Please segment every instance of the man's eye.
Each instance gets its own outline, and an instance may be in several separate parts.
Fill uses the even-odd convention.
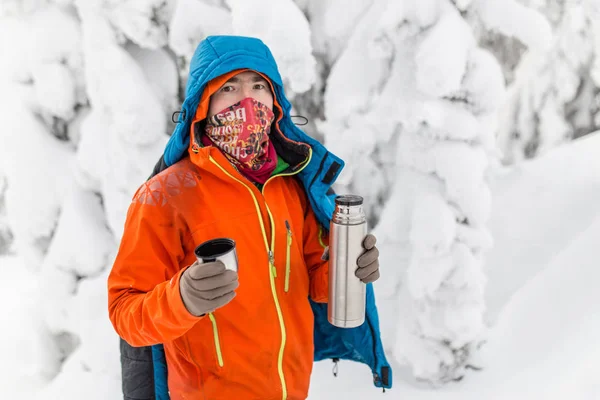
[[[266,86],[263,84],[255,84],[253,89],[262,90],[266,89]]]
[[[220,89],[222,90],[220,91],[225,92],[230,92],[234,90],[233,86],[226,86]]]

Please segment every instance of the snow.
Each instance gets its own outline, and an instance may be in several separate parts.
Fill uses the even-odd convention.
[[[289,84],[289,97],[293,97],[294,93],[302,93],[308,90],[316,80],[315,71],[316,61],[312,55],[311,34],[308,22],[300,10],[292,0],[280,0],[276,2],[268,0],[226,0],[231,10],[233,31],[236,35],[252,36],[262,39],[269,47],[274,56],[278,61],[278,67],[283,77]],[[268,24],[264,24],[265,19],[272,22]],[[289,32],[294,32],[292,37]]]
[[[600,234],[600,212],[590,215],[591,225],[571,238],[570,243],[541,271],[515,294],[501,312],[496,328],[490,336],[490,344],[485,350],[484,357],[490,354],[495,361],[486,372],[488,379],[498,374],[506,379],[507,393],[540,398],[564,398],[591,399],[600,396],[600,386],[591,371],[597,370],[600,353],[600,310],[596,307],[600,300],[600,293],[597,289],[597,283],[600,277],[597,261],[600,256],[597,240]],[[521,374],[514,370],[515,362],[522,368]],[[535,323],[530,322],[534,315]]]
[[[587,129],[600,115],[594,107],[599,76],[600,27],[597,4],[590,1],[564,3],[564,10],[543,0],[295,1],[237,0],[28,0],[4,2],[0,9],[0,54],[0,101],[0,207],[1,233],[10,229],[15,238],[11,255],[1,255],[0,302],[8,306],[0,316],[0,354],[9,361],[0,366],[0,385],[6,398],[43,400],[121,398],[118,338],[108,320],[106,282],[133,191],[146,179],[168,140],[171,113],[178,109],[191,55],[199,41],[210,34],[245,34],[261,37],[272,49],[295,108],[307,114],[319,139],[348,162],[335,190],[363,194],[381,253],[382,278],[375,284],[383,339],[394,373],[394,389],[385,395],[391,398],[430,399],[600,399],[596,373],[600,354],[597,282],[598,237],[600,233],[600,133],[564,145],[573,129]],[[367,366],[342,361],[338,379],[333,378],[331,361],[315,364],[309,398],[377,398]],[[515,41],[489,40],[484,31],[496,38],[513,37],[526,46],[507,49]],[[505,167],[499,164],[541,154],[537,159]],[[516,78],[505,97],[505,71]],[[514,52],[520,52],[512,65],[504,65]],[[497,133],[503,153],[497,151]]]
[[[191,58],[199,42],[205,37],[211,35],[224,34],[232,34],[231,13],[222,7],[212,5],[199,0],[179,0],[176,5],[173,16],[170,23],[169,45],[177,54],[185,59],[188,66]],[[201,24],[197,23],[199,16],[204,16],[211,15]]]
[[[465,11],[470,6],[473,1],[474,0],[457,0],[456,3],[457,8],[462,11]]]
[[[2,353],[23,361],[30,369],[22,372],[16,359],[14,373],[4,374],[18,383],[30,377],[31,384],[26,390],[16,385],[16,396],[24,392],[27,399],[78,398],[96,396],[100,398],[118,398],[120,375],[118,338],[108,319],[106,279],[129,202],[135,189],[148,175],[166,143],[166,118],[178,92],[178,81],[174,61],[161,50],[136,50],[134,44],[129,45],[130,53],[118,43],[121,33],[101,17],[107,10],[89,2],[77,4],[79,15],[75,16],[73,8],[43,7],[29,15],[22,16],[21,23],[36,22],[30,33],[22,38],[26,46],[10,50],[20,57],[17,65],[2,65],[9,74],[0,78],[1,123],[0,170],[6,178],[5,198],[7,219],[14,237],[14,249],[19,256],[18,268],[35,271],[36,287],[31,299],[36,308],[34,313],[29,310],[29,302],[14,306],[15,313],[4,326],[20,326],[41,336],[16,331],[18,340],[7,334],[5,341],[14,347]],[[22,25],[9,23],[8,34],[22,32]],[[157,39],[147,32],[137,38],[146,44]],[[34,323],[22,323],[23,315],[33,317]],[[27,69],[18,75],[12,69],[22,65]],[[149,11],[144,2],[130,2],[127,7],[136,4]],[[78,17],[90,22],[82,25]],[[154,64],[142,67],[138,62]],[[72,385],[87,382],[88,386]],[[60,126],[69,127],[65,133]]]
[[[416,73],[417,86],[420,91],[432,96],[442,97],[458,91],[466,71],[468,51],[474,44],[474,39],[469,27],[456,12],[446,13],[427,35],[421,44],[416,55]],[[440,62],[441,58],[445,62]]]
[[[470,51],[467,67],[469,73],[465,76],[463,84],[464,90],[469,98],[472,99],[472,106],[477,115],[484,113],[494,113],[505,101],[505,84],[500,65],[490,52],[479,48],[475,48]],[[495,131],[491,128],[490,131]]]
[[[39,293],[39,282],[37,276],[26,269],[22,260],[15,256],[0,256],[0,269],[4,277],[0,282],[0,303],[6,306],[0,314],[0,324],[3,328],[2,337],[0,344],[0,353],[6,362],[0,363],[0,385],[3,389],[3,396],[17,400],[27,400],[32,398],[52,377],[54,370],[59,363],[59,354],[48,334],[47,330],[42,322]]]
[[[0,149],[0,167],[9,177],[6,195],[6,206],[10,211],[7,216],[15,234],[15,245],[19,253],[24,257],[31,268],[38,269],[43,257],[43,247],[47,245],[56,223],[67,183],[68,176],[62,172],[68,170],[72,156],[69,146],[50,135],[45,127],[26,106],[33,97],[30,87],[18,84],[6,85],[6,91],[0,92],[0,103],[4,112],[0,114],[0,124],[3,128],[0,134],[2,145]],[[16,149],[27,149],[28,157],[14,156]]]
[[[334,63],[346,47],[349,39],[356,25],[364,14],[369,8],[374,0],[332,0],[325,2],[324,1],[318,2],[314,1],[309,3],[310,7],[308,11],[310,15],[311,21],[312,41],[315,53],[327,57],[327,61],[329,65]],[[395,19],[395,15],[398,15],[399,10],[384,14],[393,17],[389,19]],[[340,9],[344,10],[344,18],[339,18]],[[394,2],[389,5],[395,4],[400,7],[401,2]]]
[[[367,105],[368,100],[376,91],[389,66],[390,53],[386,56],[370,52],[365,54],[365,49],[375,46],[372,29],[377,23],[385,9],[383,2],[375,2],[358,24],[348,42],[348,46],[333,66],[327,82],[327,86],[324,98],[324,106],[328,121],[337,121],[345,119],[345,115],[363,112]],[[360,77],[360,79],[351,79],[354,77]],[[331,142],[336,142],[335,137]],[[348,81],[352,81],[351,86]]]
[[[478,0],[476,4],[477,10],[484,24],[491,30],[497,30],[507,36],[512,36],[520,40],[532,49],[539,50],[543,50],[547,49],[551,46],[552,38],[552,29],[549,23],[543,15],[536,11],[521,4],[515,0]]]
[[[486,226],[491,210],[491,194],[487,178],[492,156],[495,114],[502,101],[490,99],[503,93],[504,87],[499,63],[477,46],[473,30],[455,9],[439,3],[437,7],[416,2],[406,9],[406,27],[396,32],[396,56],[403,65],[394,65],[392,73],[376,104],[378,116],[395,118],[402,128],[396,143],[395,167],[390,168],[399,175],[394,180],[402,189],[398,191],[393,190],[381,214],[381,223],[377,228],[384,242],[393,243],[405,254],[407,268],[396,276],[402,285],[391,292],[389,302],[396,301],[397,325],[390,335],[395,359],[400,363],[409,365],[419,379],[437,383],[461,378],[476,355],[476,350],[485,330],[484,317],[484,292],[486,281],[482,270],[484,253],[492,243]],[[418,29],[422,19],[411,20],[420,6],[433,15],[429,20],[433,25],[424,30]],[[379,113],[385,103],[395,105],[397,111],[387,114]],[[411,219],[396,217],[398,211],[410,215]]]
[[[598,211],[600,200],[600,161],[597,154],[600,149],[600,134],[595,134],[580,139],[565,147],[558,148],[540,159],[525,163],[496,176],[492,185],[494,209],[489,225],[497,244],[487,255],[486,273],[490,282],[487,293],[487,302],[492,316],[497,314],[509,297],[546,265],[580,232],[585,231]],[[506,252],[508,242],[511,250]]]
[[[593,50],[596,55],[600,52],[600,24],[593,24],[592,30],[593,44]],[[600,58],[596,57],[595,56],[590,73],[593,80],[596,85],[600,85]],[[600,8],[597,3],[589,2],[593,5],[588,13],[591,15],[592,19],[597,21],[600,16]]]
[[[68,310],[70,301],[73,295],[77,290],[77,277],[69,271],[61,269],[60,266],[49,262],[42,263],[39,277],[40,281],[40,299],[44,299],[40,306],[43,312],[43,321],[48,330],[55,336],[68,331],[73,326]]]
[[[88,63],[87,72],[90,76],[88,80],[88,91],[92,105],[99,108],[110,107],[113,120],[110,122],[114,135],[131,144],[148,145],[158,140],[164,134],[166,121],[160,102],[148,83],[143,71],[128,53],[119,47],[115,46],[108,46],[103,49],[98,48],[88,49],[86,57]],[[116,95],[119,99],[118,105],[113,100]]]
[[[26,71],[27,61],[27,54],[22,49],[22,44],[18,41],[14,41],[14,35],[21,37],[26,37],[27,28],[25,23],[20,19],[12,17],[2,17],[0,20],[0,54],[11,54],[11,57],[0,57],[0,74],[8,80],[23,81],[28,79],[28,75]]]
[[[424,101],[419,109],[415,110],[419,114],[414,117],[429,125],[431,129],[426,133],[433,135],[437,139],[453,139],[465,141],[474,140],[478,136],[480,128],[479,122],[474,115],[462,107],[458,105],[436,99]]]
[[[101,137],[108,131],[108,124],[102,112],[93,110],[85,116],[80,128],[81,136],[76,155],[77,163],[77,167],[75,171],[75,175],[81,185],[89,190],[100,192],[103,187],[103,180],[106,175],[109,168],[108,161],[108,142],[104,140],[96,140]]]
[[[377,148],[376,143],[391,141],[401,115],[399,110],[404,103],[404,97],[397,94],[403,92],[405,66],[411,63],[411,58],[402,53],[404,43],[413,43],[408,37],[406,42],[385,31],[385,27],[400,24],[405,16],[391,13],[385,14],[388,5],[384,2],[374,2],[357,25],[349,39],[347,46],[332,67],[328,77],[323,98],[325,120],[316,121],[318,129],[325,134],[325,144],[333,152],[347,161],[346,167],[338,179],[339,191],[358,190],[365,194],[366,204],[377,204],[381,202],[382,194],[389,182],[377,161],[370,157],[374,152],[383,150]],[[394,58],[395,51],[403,55]],[[394,157],[389,155],[391,164]],[[350,190],[350,184],[356,185]],[[374,215],[376,211],[368,211]]]
[[[37,9],[27,20],[27,26],[28,32],[25,43],[27,47],[24,49],[29,57],[29,63],[33,66],[39,63],[48,62],[63,62],[72,67],[77,66],[81,63],[81,59],[77,51],[80,47],[81,37],[81,31],[76,16],[62,8],[55,6],[50,6]]]
[[[468,220],[470,224],[479,227],[486,223],[491,210],[491,195],[488,188],[484,182],[488,162],[485,152],[482,148],[473,148],[462,143],[447,142],[436,146],[432,153],[432,162],[435,166],[434,170],[439,177],[445,181],[447,186],[446,194],[451,202],[461,206],[460,215]]]
[[[70,72],[64,65],[53,63],[34,68],[32,73],[35,89],[36,100],[42,109],[54,116],[67,120],[73,118],[76,101],[76,89],[74,80]],[[60,98],[57,94],[61,94]]]
[[[510,88],[511,97],[504,105],[503,117],[500,121],[499,140],[505,162],[510,163],[545,152],[576,135],[593,131],[598,128],[593,121],[598,119],[598,111],[593,100],[598,86],[593,79],[595,61],[598,48],[595,44],[599,41],[598,4],[594,1],[584,1],[570,4],[558,13],[552,13],[552,9],[538,5],[538,10],[547,14],[556,24],[550,45],[541,49],[535,48],[525,53],[515,71],[515,79]]]
[[[86,73],[87,90],[93,110],[86,118],[93,118],[93,122],[83,122],[82,131],[82,141],[86,144],[78,154],[78,159],[82,166],[82,175],[92,179],[91,185],[101,189],[108,223],[113,233],[120,237],[128,205],[135,190],[146,178],[162,152],[168,138],[164,133],[167,125],[164,98],[159,86],[149,84],[149,78],[156,78],[151,71],[142,69],[131,54],[119,46],[101,30],[96,38],[91,31],[84,44],[84,52],[87,64]],[[168,63],[153,71],[169,71]],[[105,138],[100,146],[96,146],[99,137]]]
[[[424,193],[420,198],[419,204],[416,204],[412,216],[414,228],[410,231],[411,239],[415,244],[414,251],[419,252],[426,252],[430,249],[432,250],[431,255],[433,256],[445,253],[449,250],[452,244],[452,240],[456,234],[457,226],[454,215],[450,209],[446,207],[441,207],[444,203],[443,199],[438,196],[428,193]],[[434,225],[439,228],[433,231],[428,227]],[[436,281],[436,279],[431,280]]]
[[[155,49],[159,48],[167,43],[168,24],[171,14],[171,3],[163,0],[133,0],[117,2],[116,1],[106,2],[103,0],[93,0],[102,5],[105,3],[112,3],[110,6],[105,8],[106,12],[105,17],[127,37],[140,46]]]
[[[179,91],[177,75],[177,66],[171,56],[163,49],[154,50],[141,48],[133,45],[127,48],[128,52],[132,55],[134,59],[142,68],[146,79],[151,88],[163,107],[165,114],[179,107],[177,96]]]
[[[74,180],[67,189],[63,205],[63,209],[57,223],[53,240],[45,259],[45,263],[54,264],[63,271],[72,272],[75,276],[83,277],[96,276],[102,271],[109,261],[109,254],[115,246],[112,236],[104,224],[104,214],[99,197],[88,191],[82,190]],[[73,246],[73,232],[79,232],[77,246]]]
[[[81,343],[62,366],[61,373],[37,393],[36,400],[59,399],[79,399],[83,398],[95,400],[121,398],[119,343],[118,337],[114,331],[108,318],[106,285],[107,273],[103,273],[95,278],[83,279],[79,284],[77,292],[66,299],[64,311],[73,325],[69,330],[79,336]]]

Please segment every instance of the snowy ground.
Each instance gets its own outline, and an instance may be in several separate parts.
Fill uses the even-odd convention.
[[[37,305],[37,283],[33,274],[24,269],[20,260],[14,257],[0,257],[0,268],[2,275],[0,282],[0,303],[4,307],[0,314],[0,325],[1,329],[0,352],[2,360],[9,360],[0,363],[0,389],[3,393],[1,397],[17,400],[28,400],[34,397],[34,393],[46,383],[48,370],[46,368],[52,361],[48,349],[52,345],[44,340],[46,336],[40,323],[40,315]]]
[[[595,133],[532,161],[496,175],[492,187],[494,194],[494,214],[490,225],[496,241],[494,250],[489,253],[487,266],[490,321],[496,321],[481,355],[485,369],[480,372],[470,372],[462,382],[436,389],[414,382],[403,368],[395,366],[394,389],[382,396],[370,383],[368,368],[359,364],[341,363],[339,377],[333,379],[330,361],[315,364],[310,400],[338,398],[351,399],[383,398],[420,400],[489,399],[600,399],[600,384],[597,376],[600,366],[600,292],[597,288],[600,277],[598,240],[600,231],[600,134]],[[5,398],[30,400],[45,381],[43,366],[52,361],[52,356],[42,351],[45,346],[35,301],[36,285],[34,277],[22,269],[17,257],[0,258],[3,278],[0,282],[0,303],[6,306],[0,316],[0,324],[3,328],[0,355],[10,363],[0,363],[0,384]],[[119,388],[115,380],[102,380],[102,386],[95,384],[92,376],[80,385],[93,385],[114,397]]]
[[[487,367],[481,372],[474,372],[459,384],[453,384],[437,390],[425,387],[420,387],[401,377],[396,377],[394,390],[388,393],[390,398],[427,400],[432,399],[452,400],[457,399],[475,400],[486,399],[572,399],[591,400],[600,398],[600,383],[597,378],[600,362],[600,295],[597,286],[600,279],[598,239],[600,235],[600,212],[587,230],[578,234],[558,256],[515,293],[500,314],[497,325],[491,332],[488,345],[484,347],[482,357]],[[377,398],[374,390],[362,383],[368,371],[358,365],[342,364],[340,378],[331,378],[331,366],[326,363],[320,363],[316,366],[310,400],[329,399],[336,393],[347,399]]]

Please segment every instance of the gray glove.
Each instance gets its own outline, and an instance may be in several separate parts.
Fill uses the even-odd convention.
[[[229,303],[237,295],[234,291],[239,286],[238,275],[235,271],[227,270],[222,262],[218,261],[201,264],[196,262],[189,267],[182,275],[180,281],[180,289],[181,297],[186,308],[193,316],[200,316],[213,311]]]
[[[365,250],[357,260],[357,264],[358,268],[355,272],[355,276],[365,283],[372,283],[380,278],[379,265],[379,251],[375,245],[376,243],[376,237],[372,234],[367,234],[364,239],[362,245],[363,249]],[[324,262],[329,260],[329,245],[324,250],[321,258]]]
[[[379,251],[375,245],[376,243],[376,237],[372,234],[368,234],[363,241],[363,247],[365,251],[357,260],[358,269],[356,270],[355,274],[363,283],[370,283],[378,280],[380,276],[379,267]]]

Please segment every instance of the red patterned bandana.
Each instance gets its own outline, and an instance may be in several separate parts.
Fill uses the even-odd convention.
[[[252,98],[248,97],[236,103],[207,119],[205,133],[202,137],[202,143],[206,146],[213,144],[218,147],[231,163],[245,176],[253,182],[264,184],[277,165],[277,155],[274,147],[268,138],[274,117],[273,111],[263,104]]]

